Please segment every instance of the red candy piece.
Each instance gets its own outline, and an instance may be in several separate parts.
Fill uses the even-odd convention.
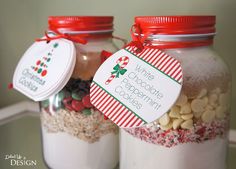
[[[67,104],[65,105],[66,109],[70,110],[68,111],[73,111],[74,110],[72,106],[73,105]]]
[[[64,98],[62,102],[63,102],[64,105],[69,111],[73,111],[72,104],[71,106],[72,98],[73,97],[67,97],[69,98]]]
[[[204,127],[200,128],[197,132],[196,130],[196,134],[201,135],[199,136],[203,137],[205,132],[206,132],[206,127]]]
[[[72,100],[72,108],[76,111],[78,112],[79,111],[83,110],[85,108],[82,102],[77,100]]]
[[[90,101],[90,97],[91,96],[87,95],[83,97],[82,100],[83,105],[87,108],[89,108],[93,107],[93,106]]]
[[[71,104],[72,100],[72,97],[66,97],[68,98],[64,98],[62,102],[63,102],[64,105],[69,104]]]

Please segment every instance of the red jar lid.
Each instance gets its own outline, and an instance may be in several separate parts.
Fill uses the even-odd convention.
[[[204,34],[215,33],[215,16],[139,16],[135,17],[135,25],[140,29],[140,33],[143,34],[161,34],[165,35],[184,34]]]
[[[49,16],[48,19],[49,30],[56,31],[54,32],[61,31],[59,32],[64,31],[110,31],[110,33],[113,29],[113,17],[111,16]]]

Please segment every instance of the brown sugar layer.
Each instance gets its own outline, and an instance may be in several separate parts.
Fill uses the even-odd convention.
[[[90,80],[94,75],[97,70],[101,64],[101,61],[100,52],[88,52],[86,53],[77,53],[76,60],[76,62],[74,70],[72,76],[72,78],[76,78],[75,79],[79,78],[83,80]]]

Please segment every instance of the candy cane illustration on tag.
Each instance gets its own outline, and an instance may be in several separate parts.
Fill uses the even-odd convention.
[[[111,75],[105,83],[107,85],[115,78],[119,78],[120,75],[124,75],[127,70],[128,69],[124,69],[127,65],[129,61],[129,58],[127,56],[123,56],[121,57],[116,61],[117,65],[114,67],[112,73],[111,71]]]

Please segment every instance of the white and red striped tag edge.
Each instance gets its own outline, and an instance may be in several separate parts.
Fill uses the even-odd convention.
[[[136,127],[144,125],[146,122],[135,114],[135,113],[131,111],[125,106],[118,101],[117,100],[116,98],[111,95],[101,87],[97,85],[97,83],[93,81],[91,85],[90,91],[91,103],[100,111],[111,120],[120,127],[123,128],[130,128],[135,126]]]
[[[138,127],[143,125],[147,123],[141,118],[129,109],[108,92],[100,86],[94,81],[93,81],[91,85],[90,94],[91,99],[91,103],[100,111],[117,125],[122,128],[127,128]],[[182,70],[180,62],[162,51],[158,49],[149,48],[145,48],[139,53],[136,52],[137,47],[133,46],[129,46],[124,49],[127,51],[153,66],[154,67],[163,73],[171,79],[175,81],[180,84],[182,84],[183,78]]]
[[[136,51],[137,47],[133,46],[127,46],[125,49],[134,55],[143,60],[147,62],[160,71],[166,75],[180,84],[182,83],[183,79],[183,75],[181,66],[180,62],[176,59],[170,56],[164,52],[158,49],[150,48],[144,48],[141,52],[137,53]]]

